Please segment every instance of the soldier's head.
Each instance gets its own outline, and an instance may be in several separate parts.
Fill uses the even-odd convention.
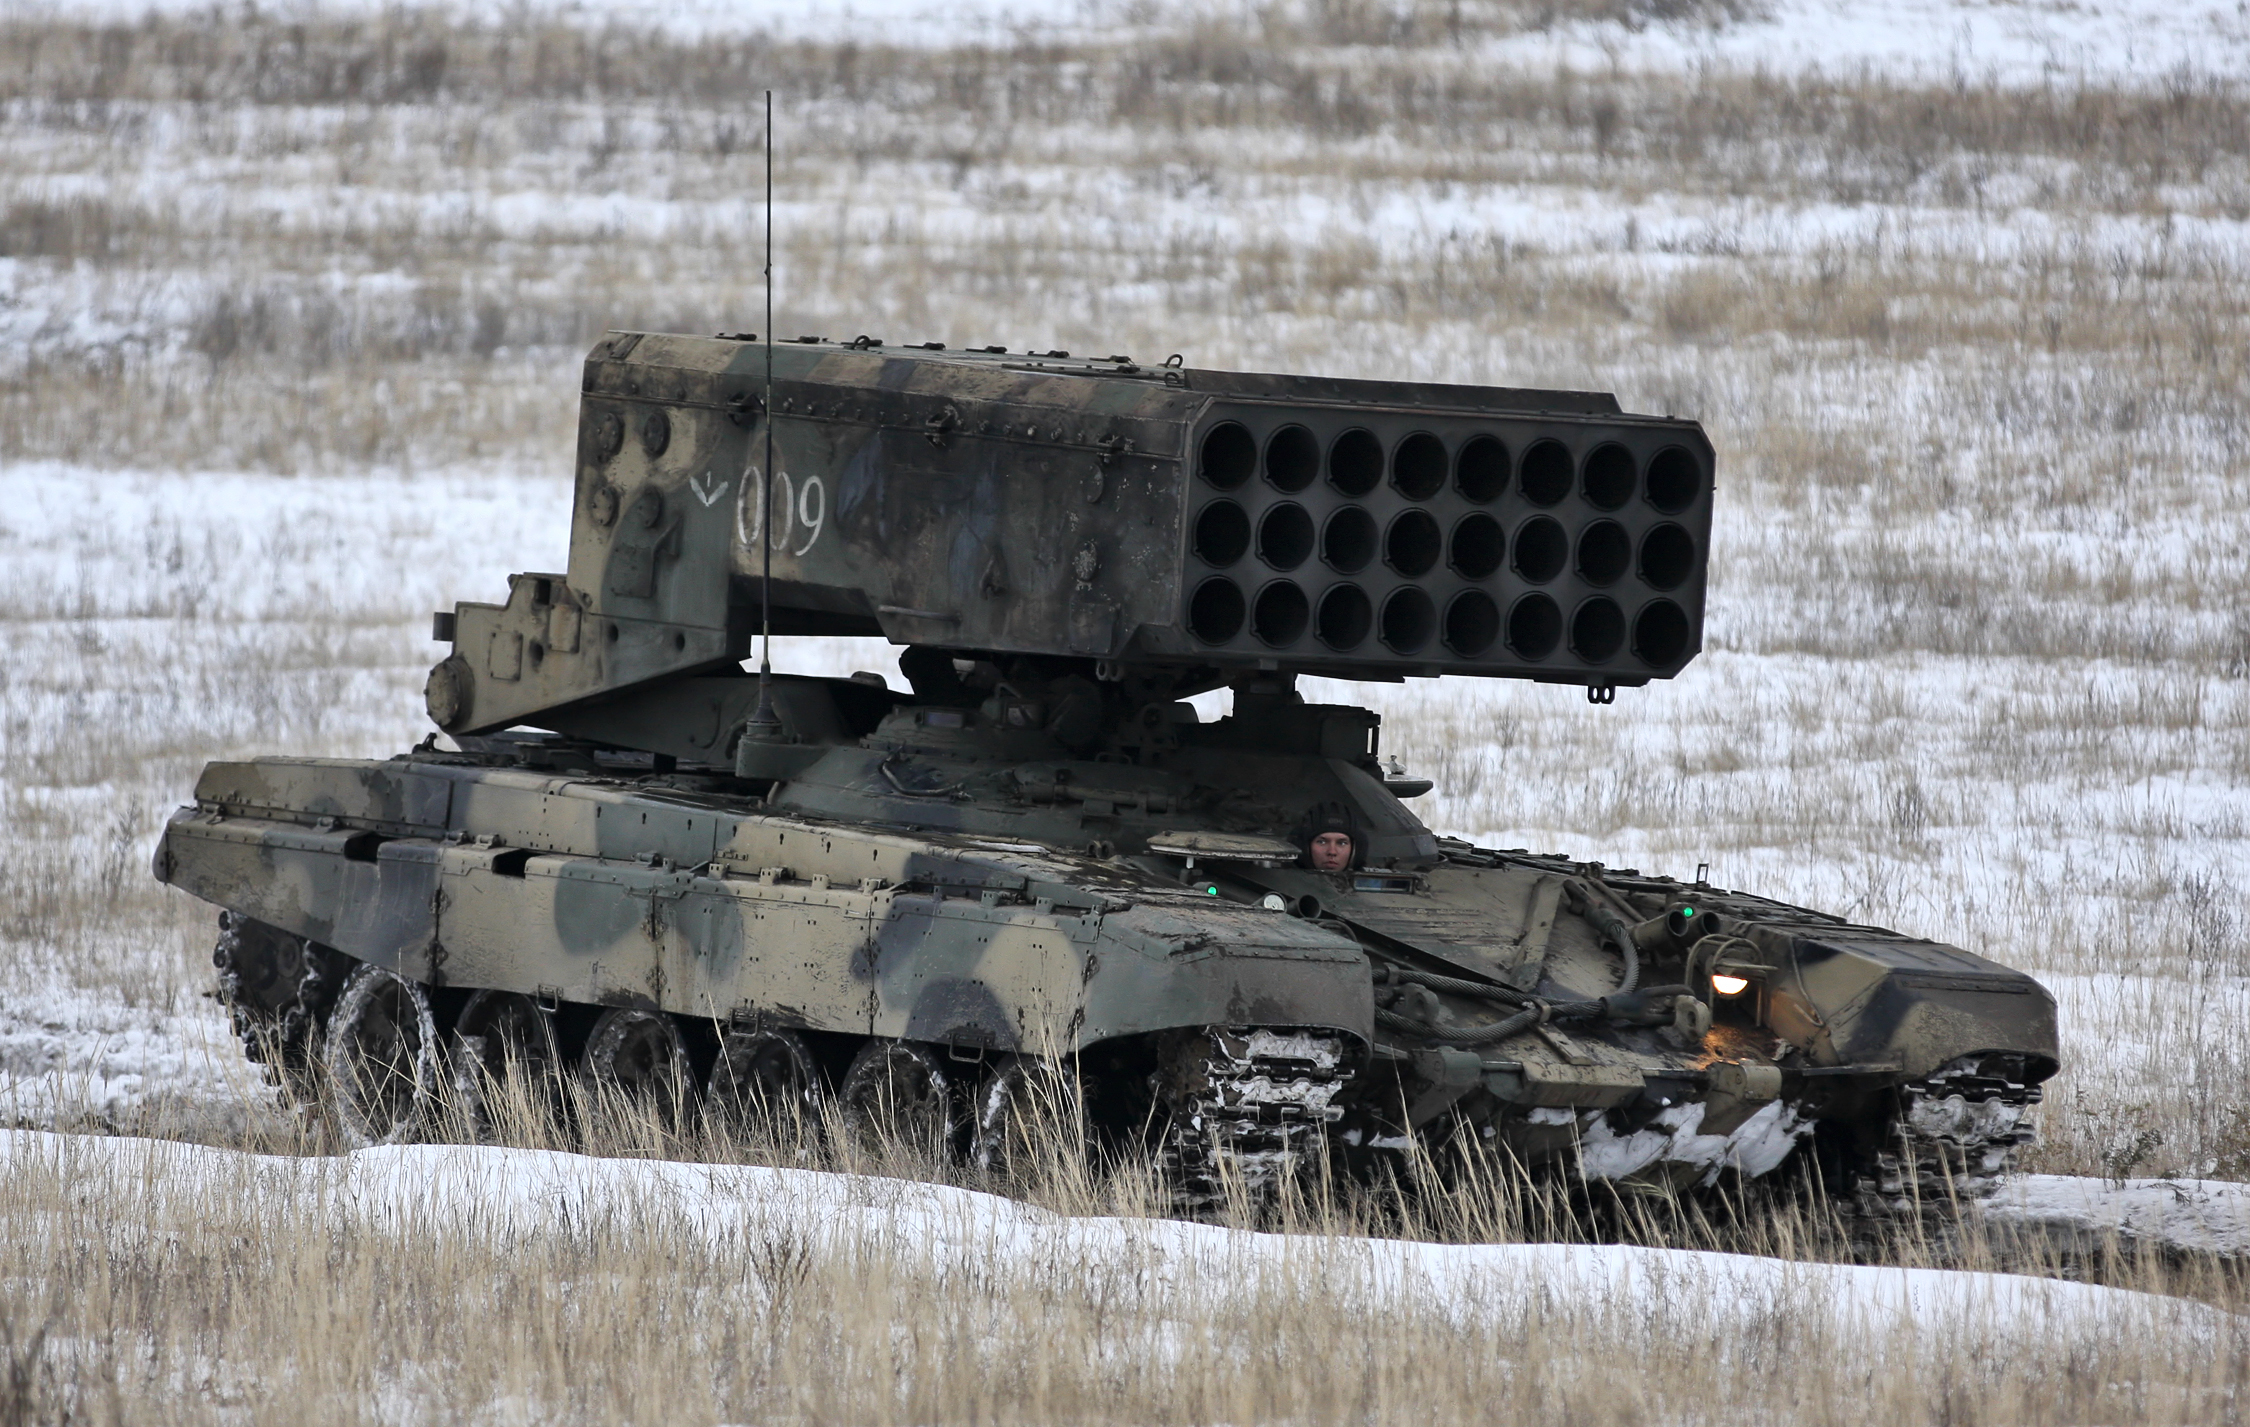
[[[1306,865],[1318,871],[1339,872],[1349,870],[1355,863],[1359,849],[1356,829],[1348,810],[1340,804],[1325,803],[1310,809],[1302,826],[1298,844],[1303,848]]]

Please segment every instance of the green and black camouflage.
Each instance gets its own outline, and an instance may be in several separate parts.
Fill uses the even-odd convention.
[[[1383,765],[1375,714],[1301,699],[1299,674],[1372,681],[1460,674],[1582,684],[1593,700],[1678,673],[1700,648],[1714,485],[1712,450],[1695,422],[1624,414],[1603,394],[1231,374],[1110,359],[802,341],[766,350],[746,340],[623,333],[599,342],[586,363],[568,570],[512,576],[507,602],[441,613],[427,711],[445,737],[382,763],[280,758],[210,765],[157,851],[158,876],[223,908],[222,988],[255,1055],[329,1068],[347,1132],[370,1141],[418,1134],[449,1068],[507,1052],[678,1095],[841,1110],[997,1162],[1018,1091],[1037,1072],[1072,1072],[1101,1134],[1161,1157],[1185,1204],[1278,1183],[1320,1153],[1361,1168],[1418,1144],[1485,1145],[1587,1177],[1688,1186],[1810,1163],[1869,1210],[1982,1192],[2030,1132],[2025,1112],[2057,1065],[2054,1000],[2033,980],[1963,950],[1712,887],[1435,836],[1408,807],[1429,785]],[[901,646],[910,694],[874,676],[756,679],[742,668],[766,620],[779,637],[878,634]],[[1350,830],[1350,866],[1319,871],[1304,852],[1311,826]],[[1188,699],[1225,687],[1232,712],[1205,722]]]

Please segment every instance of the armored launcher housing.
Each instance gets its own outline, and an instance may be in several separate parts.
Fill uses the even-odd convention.
[[[1808,1163],[1870,1211],[1981,1193],[2002,1169],[2056,1060],[2054,1000],[2033,980],[1966,951],[1735,892],[1435,836],[1406,805],[1430,786],[1383,765],[1374,713],[1302,700],[1295,678],[1507,677],[1583,685],[1593,700],[1679,673],[1700,649],[1714,488],[1712,448],[1695,422],[1623,413],[1605,394],[1224,373],[1111,358],[800,340],[766,349],[743,338],[611,333],[585,363],[568,569],[512,576],[507,599],[438,615],[427,713],[450,738],[379,763],[284,758],[210,765],[157,851],[158,876],[222,907],[222,987],[254,1057],[325,1069],[338,1125],[368,1144],[427,1133],[440,1088],[526,1064],[741,1117],[835,1106],[847,1125],[1004,1165],[1041,1077],[1068,1077],[1103,1135],[1160,1156],[1184,1205],[1275,1186],[1324,1153],[1361,1165],[1421,1141],[1490,1147],[1587,1177],[1696,1185]],[[874,676],[754,679],[742,667],[766,622],[778,637],[877,634],[901,646],[910,695]],[[1233,711],[1206,723],[1187,699],[1226,686]],[[1323,866],[1308,848],[1318,830],[1343,836],[1346,862]]]

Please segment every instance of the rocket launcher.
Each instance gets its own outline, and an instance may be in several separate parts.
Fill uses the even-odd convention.
[[[1045,353],[802,340],[774,345],[773,411],[764,410],[765,350],[747,338],[611,333],[594,346],[584,367],[568,572],[514,575],[505,605],[465,603],[435,621],[453,648],[426,686],[430,717],[450,733],[493,731],[674,676],[722,670],[749,656],[759,627],[764,422],[775,423],[770,487],[771,617],[775,634],[876,636],[965,654],[1073,657],[1107,678],[1169,669],[1213,681],[1263,671],[1382,681],[1451,674],[1582,684],[1593,694],[1676,674],[1701,647],[1713,485],[1713,450],[1696,422],[1623,413],[1608,394],[1235,373]]]

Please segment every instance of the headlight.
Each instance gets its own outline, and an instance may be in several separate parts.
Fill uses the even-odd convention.
[[[1721,974],[1715,974],[1710,978],[1713,992],[1722,996],[1736,996],[1748,989],[1749,979],[1740,976]]]

